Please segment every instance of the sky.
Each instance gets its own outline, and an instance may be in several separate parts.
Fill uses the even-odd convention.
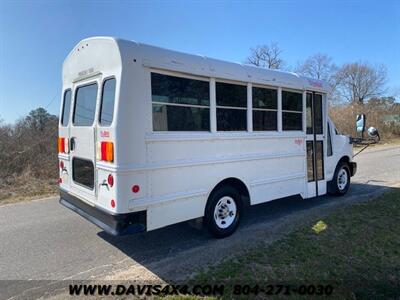
[[[38,107],[44,107],[50,112],[58,116],[61,96],[61,70],[64,59],[80,40],[92,36],[113,36],[190,53],[236,62],[244,62],[249,53],[249,47],[276,42],[284,50],[283,57],[289,66],[294,66],[299,62],[316,53],[323,53],[331,56],[337,65],[357,61],[367,61],[373,64],[386,64],[388,72],[388,94],[400,91],[400,0],[354,0],[308,1],[304,0],[268,1],[96,1],[18,1],[0,0],[0,118],[10,124]]]

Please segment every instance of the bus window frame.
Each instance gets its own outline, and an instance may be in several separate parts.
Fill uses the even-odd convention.
[[[114,124],[115,119],[115,115],[117,100],[116,102],[117,94],[118,82],[116,76],[112,75],[102,79],[100,87],[100,101],[97,116],[95,116],[95,121],[98,127],[102,127],[107,128],[112,127]],[[108,79],[109,80],[114,78],[115,82],[114,101],[113,113],[113,117],[112,122],[108,125],[104,125],[100,122],[101,112],[102,112],[103,100],[104,85]],[[99,96],[98,94],[97,97]],[[97,102],[96,105],[97,107]]]

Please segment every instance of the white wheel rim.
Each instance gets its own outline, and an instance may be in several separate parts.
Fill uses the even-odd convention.
[[[348,182],[348,175],[345,169],[343,168],[341,169],[340,169],[338,174],[337,181],[338,188],[341,190],[344,190]]]
[[[219,228],[224,229],[228,227],[234,222],[237,212],[237,207],[235,202],[232,197],[227,196],[223,196],[217,203],[214,210],[214,219],[216,224]]]

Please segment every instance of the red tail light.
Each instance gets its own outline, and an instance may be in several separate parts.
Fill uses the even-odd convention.
[[[68,138],[60,137],[58,139],[58,152],[61,153],[68,153],[69,151],[68,142]]]
[[[114,150],[113,143],[108,141],[98,142],[97,157],[98,159],[103,161],[112,162],[114,161]]]
[[[60,169],[64,169],[64,163],[62,160],[59,165]]]

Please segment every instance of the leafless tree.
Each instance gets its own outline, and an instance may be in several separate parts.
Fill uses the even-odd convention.
[[[246,63],[261,67],[272,69],[283,69],[285,64],[284,60],[281,57],[283,50],[279,47],[277,43],[274,42],[268,45],[259,45],[254,48],[250,48],[250,56],[247,58]]]
[[[305,76],[318,79],[327,81],[331,81],[337,70],[337,66],[332,62],[332,58],[325,54],[319,53],[311,56],[303,62],[299,64],[294,71]]]
[[[295,72],[305,76],[326,81],[331,87],[331,92],[329,98],[332,104],[340,103],[340,96],[336,88],[338,83],[336,75],[339,68],[333,63],[332,58],[325,54],[318,53],[311,56],[304,61],[298,64],[299,65],[295,68]]]
[[[374,66],[365,62],[357,62],[343,65],[336,74],[335,78],[339,91],[343,97],[352,102],[357,102],[362,104],[370,98],[379,96],[385,93],[385,86],[387,78],[387,71],[385,65]]]

